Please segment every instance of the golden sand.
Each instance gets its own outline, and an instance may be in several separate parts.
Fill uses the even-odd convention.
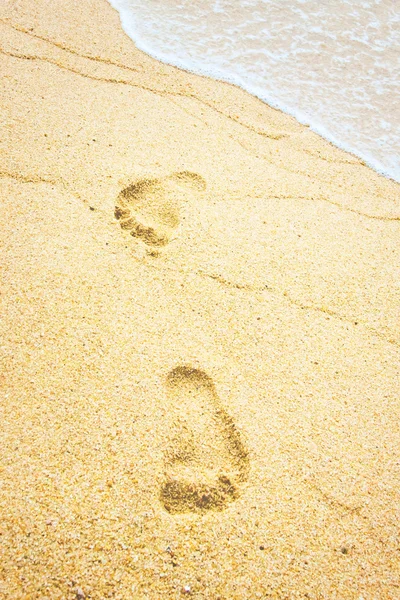
[[[355,157],[338,150],[297,122],[230,85],[198,77],[161,64],[138,51],[120,27],[118,15],[105,0],[22,0],[3,3],[0,10],[3,85],[1,264],[2,269],[0,479],[0,598],[27,599],[230,598],[393,599],[400,598],[398,519],[400,502],[399,424],[400,290],[400,186],[374,173]]]

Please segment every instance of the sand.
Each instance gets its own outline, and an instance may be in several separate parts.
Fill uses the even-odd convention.
[[[1,266],[0,599],[227,598],[395,599],[400,597],[398,520],[400,501],[399,425],[400,291],[400,186],[370,170],[357,158],[335,148],[296,121],[230,85],[201,78],[161,64],[138,51],[121,29],[118,15],[105,0],[22,1],[3,3],[0,9],[3,109],[1,177]]]

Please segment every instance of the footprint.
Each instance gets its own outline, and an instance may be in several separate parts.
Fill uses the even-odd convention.
[[[203,191],[206,186],[205,181],[200,175],[187,171],[182,171],[160,179],[142,179],[123,189],[118,196],[115,209],[115,218],[120,221],[121,228],[128,231],[133,236],[139,238],[149,246],[161,247],[167,245],[180,221],[180,209],[183,201],[190,193]]]
[[[249,458],[233,421],[221,405],[213,383],[209,376],[201,370],[181,365],[167,375],[166,387],[172,409],[178,415],[174,423],[174,434],[170,445],[165,454],[165,478],[161,488],[160,498],[164,507],[169,513],[202,512],[213,510],[223,510],[227,504],[239,498],[241,485],[247,480],[249,469]]]

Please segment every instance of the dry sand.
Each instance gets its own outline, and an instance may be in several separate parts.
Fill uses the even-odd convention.
[[[236,88],[179,71],[141,54],[121,29],[118,15],[105,0],[20,0],[1,4],[2,72],[4,77],[1,182],[2,355],[0,451],[0,598],[222,598],[399,599],[399,552],[400,460],[399,456],[400,256],[400,186],[376,174],[355,157],[338,150],[295,121]]]

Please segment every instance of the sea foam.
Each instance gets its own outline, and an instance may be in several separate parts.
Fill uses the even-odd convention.
[[[119,12],[123,28],[140,49],[160,60],[187,70],[236,84],[269,104],[290,114],[336,145],[357,155],[379,172],[400,182],[400,11],[396,0],[235,0],[108,0]]]

